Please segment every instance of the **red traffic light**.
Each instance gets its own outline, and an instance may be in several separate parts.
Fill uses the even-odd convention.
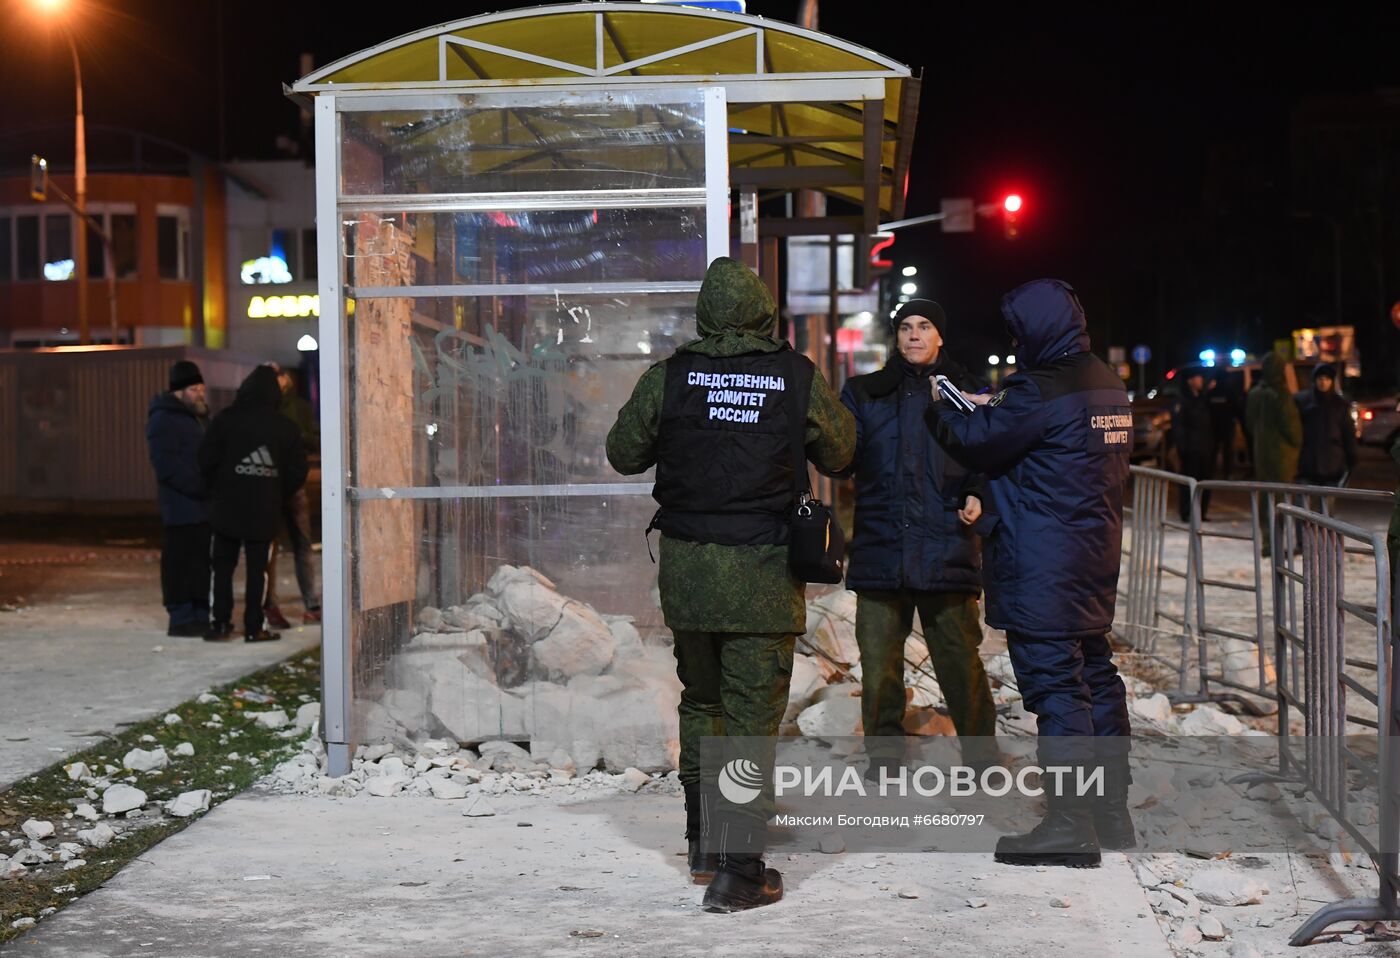
[[[1018,194],[1013,193],[1006,196],[1003,201],[1003,207],[1006,212],[1011,213],[1016,213],[1021,210],[1023,203],[1023,198]]]

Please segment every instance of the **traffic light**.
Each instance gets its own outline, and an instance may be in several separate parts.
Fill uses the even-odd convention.
[[[1003,198],[1002,205],[1004,232],[1005,237],[1009,240],[1014,240],[1020,235],[1019,218],[1024,205],[1022,195],[1015,193],[1010,193]]]

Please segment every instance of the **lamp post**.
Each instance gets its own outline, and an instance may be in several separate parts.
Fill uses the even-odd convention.
[[[74,70],[76,98],[75,141],[75,193],[74,202],[79,228],[75,233],[75,277],[77,282],[79,342],[84,346],[90,343],[87,303],[87,245],[85,125],[80,61],[73,32],[68,22],[61,25],[69,46]],[[37,0],[38,6],[46,12],[60,14],[66,0]]]

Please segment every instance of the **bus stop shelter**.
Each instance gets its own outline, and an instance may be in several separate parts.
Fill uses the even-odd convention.
[[[532,752],[565,753],[579,766],[664,766],[674,745],[675,672],[643,533],[654,510],[650,477],[619,477],[603,455],[606,433],[641,372],[694,335],[694,300],[707,265],[717,255],[741,256],[775,289],[780,237],[849,234],[867,242],[882,220],[901,217],[920,84],[907,67],[858,45],[786,23],[698,8],[606,2],[535,7],[470,18],[407,34],[329,64],[286,89],[315,113],[323,431],[323,731],[333,775],[348,772],[355,745],[396,738],[529,741]],[[849,213],[759,218],[760,202],[801,190],[821,191]]]

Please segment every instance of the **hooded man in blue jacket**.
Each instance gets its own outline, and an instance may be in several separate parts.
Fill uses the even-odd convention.
[[[945,375],[961,389],[974,390],[978,385],[943,349],[947,320],[940,304],[917,298],[902,305],[890,321],[898,351],[882,370],[848,379],[840,399],[854,414],[857,429],[856,452],[848,471],[855,480],[855,516],[845,584],[857,593],[856,634],[862,669],[862,715],[870,765],[867,776],[876,781],[880,767],[898,763],[905,711],[904,652],[916,609],[938,683],[969,763],[991,759],[972,744],[990,745],[996,730],[996,714],[987,676],[978,652],[982,636],[977,601],[982,586],[979,542],[971,527],[982,513],[982,483],[931,438],[924,420],[930,401],[930,381],[935,374]]]
[[[1072,786],[1057,791],[1046,776],[1048,815],[1030,834],[1000,838],[995,859],[1009,864],[1093,867],[1100,863],[1099,847],[1126,848],[1136,844],[1127,808],[1129,723],[1125,687],[1112,660],[1107,635],[1113,623],[1120,558],[1123,489],[1128,473],[1133,431],[1131,408],[1121,379],[1090,351],[1084,312],[1070,285],[1044,278],[1017,288],[1003,298],[1002,312],[1021,364],[995,397],[968,396],[979,407],[967,415],[943,401],[931,405],[927,423],[941,445],[968,468],[982,472],[989,478],[989,547],[984,574],[988,624],[1006,631],[1012,664],[1026,708],[1037,716],[1041,765],[1104,766],[1104,799],[1078,795]]]

